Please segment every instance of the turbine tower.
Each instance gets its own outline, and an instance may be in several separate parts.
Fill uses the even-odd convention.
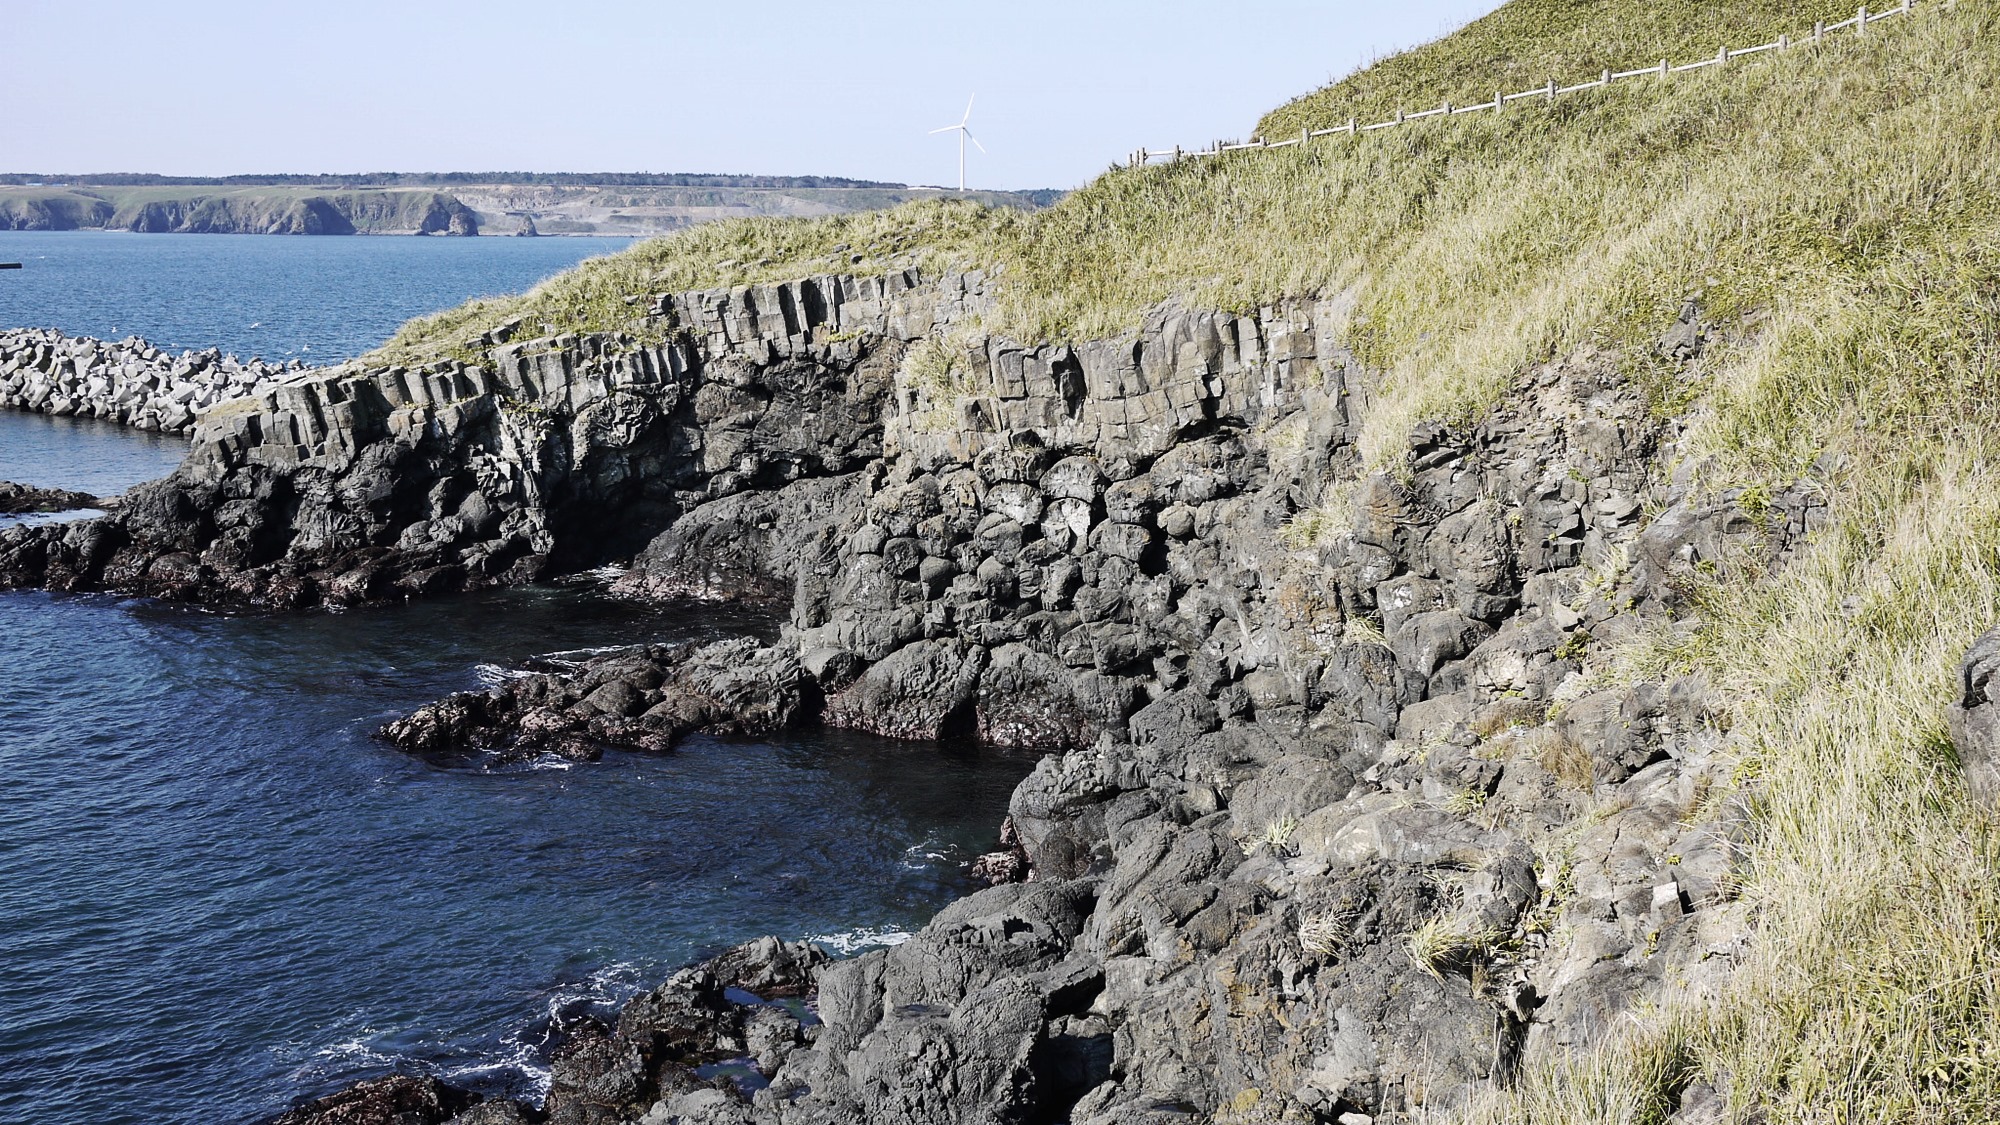
[[[965,144],[967,139],[983,153],[987,152],[979,141],[969,133],[968,122],[976,94],[968,100],[965,114],[960,123],[930,131],[932,135],[954,131],[959,133],[959,185],[958,189],[961,193],[966,190],[965,169]]]

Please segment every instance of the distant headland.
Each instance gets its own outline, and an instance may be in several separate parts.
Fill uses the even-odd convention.
[[[943,189],[839,178],[709,174],[476,172],[472,173],[372,173],[356,175],[245,175],[203,178],[134,173],[56,174],[0,173],[0,230],[110,230],[159,233],[506,235],[655,235],[717,219],[758,216],[820,216],[890,207]],[[1036,209],[1060,199],[1060,190],[965,193],[988,204]]]

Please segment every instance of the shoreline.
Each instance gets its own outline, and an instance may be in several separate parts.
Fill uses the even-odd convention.
[[[417,708],[383,733],[417,754],[592,757],[608,744],[661,752],[692,733],[760,737],[826,726],[920,742],[960,735],[1042,756],[1013,794],[999,884],[947,906],[910,941],[813,972],[824,1027],[774,1065],[758,1093],[681,1086],[651,1027],[619,1027],[560,1063],[579,1085],[617,1081],[635,1050],[644,1071],[600,1120],[635,1121],[662,1102],[783,1125],[795,1111],[890,1121],[1029,1112],[1111,1123],[1164,1100],[1214,1111],[1237,1071],[1309,1112],[1406,1113],[1412,1076],[1447,1074],[1461,1092],[1492,1077],[1496,1019],[1509,1057],[1536,1056],[1604,1033],[1605,1012],[1729,970],[1748,939],[1748,915],[1730,894],[1735,805],[1684,826],[1688,794],[1718,781],[1696,681],[1595,689],[1581,673],[1588,639],[1673,612],[1685,567],[1679,547],[1738,534],[1738,509],[1670,489],[1653,474],[1677,432],[1609,371],[1551,363],[1472,429],[1420,428],[1409,480],[1363,470],[1355,442],[1378,378],[1322,332],[1339,312],[1305,301],[1245,315],[1160,308],[1139,340],[1032,347],[981,338],[965,345],[969,388],[915,377],[936,326],[970,321],[990,300],[982,276],[904,272],[638,298],[639,333],[514,339],[507,325],[483,335],[471,362],[309,371],[277,392],[202,415],[188,463],[82,538],[23,530],[0,535],[0,583],[144,595],[260,612],[385,603],[525,583],[630,557],[629,597],[789,605],[780,636],[611,654]],[[1218,1042],[1181,1019],[1240,974],[1293,983],[1258,1016],[1262,1046]],[[1323,1013],[1342,1009],[1381,1049],[1365,1069],[1326,1075]],[[1352,492],[1352,531],[1303,541],[1289,530],[1328,495]],[[1551,901],[1534,856],[1571,832],[1577,898]],[[1588,587],[1586,558],[1617,549],[1639,561],[1608,590]],[[1772,497],[1782,552],[1813,500]],[[1557,916],[1596,944],[1533,944]],[[934,1065],[960,1076],[950,1100],[925,1076]],[[296,539],[297,526],[347,526],[345,537]],[[1503,948],[1451,934],[1526,933]],[[1408,935],[1428,927],[1437,945],[1413,959]],[[1640,839],[1654,858],[1630,864],[1614,851]],[[1672,338],[1702,339],[1698,306]],[[1590,473],[1551,478],[1548,464],[1588,464]],[[1642,499],[1668,513],[1641,525]]]

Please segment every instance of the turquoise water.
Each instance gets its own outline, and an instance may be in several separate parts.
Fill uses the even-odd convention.
[[[621,250],[634,240],[623,238],[284,237],[253,235],[147,235],[113,232],[0,232],[0,261],[22,262],[23,270],[0,272],[0,328],[45,327],[112,340],[136,334],[173,351],[214,347],[245,357],[325,363],[353,357],[380,343],[409,318],[445,309],[471,298],[517,292],[584,259]]]
[[[258,1122],[298,1099],[394,1069],[436,1073],[492,1091],[534,1095],[547,1072],[540,1045],[553,1011],[613,1003],[692,958],[765,933],[818,937],[843,951],[890,939],[968,889],[966,862],[989,845],[1027,759],[969,749],[820,734],[761,742],[698,738],[664,759],[614,754],[596,765],[490,774],[417,762],[368,736],[380,722],[453,690],[480,687],[535,656],[613,644],[768,632],[772,622],[709,610],[638,609],[580,583],[326,616],[223,616],[128,599],[0,592],[0,1108],[0,1120],[53,1125],[160,1125]],[[379,327],[402,316],[401,297],[329,282],[320,265],[426,261],[466,264],[484,252],[523,266],[514,242],[113,235],[0,236],[0,251],[40,239],[101,271],[69,282],[91,307],[66,326],[106,317],[180,347],[225,340],[242,315],[202,328],[202,312],[268,300],[245,280],[269,272],[298,279],[288,297],[304,331],[357,351],[377,339],[328,312],[323,330],[305,312],[318,302]],[[0,478],[111,494],[171,469],[181,443],[95,423],[0,412]],[[163,290],[159,279],[195,259],[209,262],[208,280]],[[436,279],[394,292],[443,292]]]

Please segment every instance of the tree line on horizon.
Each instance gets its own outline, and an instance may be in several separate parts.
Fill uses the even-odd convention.
[[[906,184],[821,176],[778,176],[719,174],[484,172],[414,173],[383,172],[347,175],[311,174],[252,174],[202,177],[135,173],[52,174],[0,173],[0,185],[13,186],[81,185],[114,187],[173,186],[320,187],[347,189],[370,187],[436,187],[472,184],[645,187],[713,187],[767,189],[825,188],[902,189]]]

